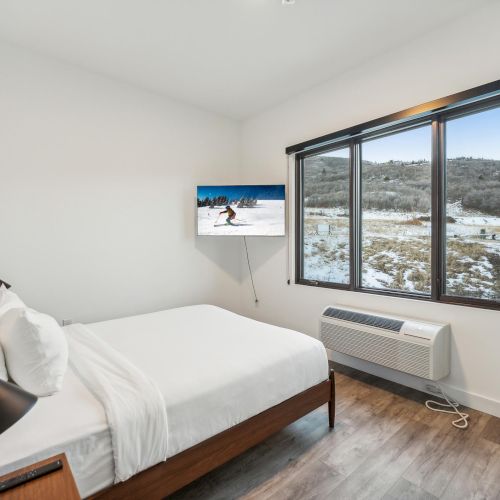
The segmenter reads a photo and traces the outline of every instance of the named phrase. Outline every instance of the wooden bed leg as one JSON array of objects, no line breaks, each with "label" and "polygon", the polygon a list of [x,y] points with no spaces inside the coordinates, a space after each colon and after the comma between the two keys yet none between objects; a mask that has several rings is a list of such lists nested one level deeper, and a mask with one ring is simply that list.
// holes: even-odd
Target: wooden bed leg
[{"label": "wooden bed leg", "polygon": [[328,402],[329,428],[334,428],[335,416],[335,386],[334,371],[333,368],[330,372],[330,377],[329,377],[331,384],[330,390],[331,390],[330,396],[330,400]]}]

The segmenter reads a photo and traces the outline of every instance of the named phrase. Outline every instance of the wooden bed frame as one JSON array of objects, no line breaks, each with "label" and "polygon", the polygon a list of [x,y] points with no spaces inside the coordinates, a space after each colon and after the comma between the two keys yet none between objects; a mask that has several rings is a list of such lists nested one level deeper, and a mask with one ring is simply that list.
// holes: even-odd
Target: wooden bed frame
[{"label": "wooden bed frame", "polygon": [[285,401],[170,458],[166,461],[141,472],[126,481],[105,489],[90,497],[91,500],[134,500],[138,498],[159,499],[171,494],[261,442],[272,435],[313,410],[328,402],[329,427],[334,428],[335,410],[335,393],[334,372],[331,370],[329,379]]}]

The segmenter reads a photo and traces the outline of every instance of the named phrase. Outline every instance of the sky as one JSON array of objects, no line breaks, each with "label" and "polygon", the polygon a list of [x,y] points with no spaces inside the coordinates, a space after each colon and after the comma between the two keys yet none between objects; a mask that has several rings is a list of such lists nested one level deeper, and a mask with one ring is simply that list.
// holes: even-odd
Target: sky
[{"label": "sky", "polygon": [[238,186],[198,186],[197,191],[197,195],[199,199],[203,199],[207,197],[212,198],[219,196],[226,196],[231,200],[238,200],[244,197],[247,198],[254,198],[258,200],[285,200],[285,185],[240,185]]},{"label": "sky", "polygon": [[[487,111],[448,121],[446,127],[446,136],[447,158],[454,158],[462,156],[500,160],[500,107]],[[409,161],[422,159],[431,160],[431,129],[430,124],[419,128],[377,139],[364,142],[362,148],[362,156],[365,160],[375,162],[385,162],[391,160]],[[348,157],[348,150],[344,149],[325,154],[327,156]]]},{"label": "sky", "polygon": [[482,157],[483,158],[500,160],[500,108],[496,108],[491,110],[464,117],[459,119],[451,120],[447,123],[447,156],[450,158],[462,156]]}]

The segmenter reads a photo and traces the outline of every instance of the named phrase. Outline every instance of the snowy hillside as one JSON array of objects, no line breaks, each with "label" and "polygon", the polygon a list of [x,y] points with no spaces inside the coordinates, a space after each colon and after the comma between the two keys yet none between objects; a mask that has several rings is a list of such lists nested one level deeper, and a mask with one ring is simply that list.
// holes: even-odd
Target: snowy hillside
[{"label": "snowy hillside", "polygon": [[[381,163],[362,161],[361,282],[362,287],[400,290],[431,294],[431,199],[431,164],[427,161],[391,161]],[[500,300],[500,160],[466,157],[448,158],[446,166],[446,207],[445,284],[446,294]],[[349,283],[349,163],[347,158],[317,155],[306,159],[304,167],[304,275],[306,279],[344,284]]]},{"label": "snowy hillside", "polygon": [[[431,266],[431,225],[429,214],[368,210],[363,212],[362,246],[363,250],[362,279],[363,286],[377,288],[396,289],[430,294]],[[447,289],[450,294],[466,294],[484,298],[497,299],[500,295],[499,279],[500,267],[500,218],[474,211],[464,209],[458,204],[448,205],[450,217],[447,226]],[[349,220],[344,209],[332,208],[307,208],[305,215],[304,254],[304,275],[306,279],[339,283],[349,283]]]}]

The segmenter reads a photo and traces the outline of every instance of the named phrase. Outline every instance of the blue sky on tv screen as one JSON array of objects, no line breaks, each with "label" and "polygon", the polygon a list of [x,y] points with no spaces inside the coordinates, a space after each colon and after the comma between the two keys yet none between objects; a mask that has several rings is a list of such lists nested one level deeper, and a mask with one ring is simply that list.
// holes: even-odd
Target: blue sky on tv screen
[{"label": "blue sky on tv screen", "polygon": [[285,185],[236,185],[234,186],[198,186],[197,191],[198,199],[212,198],[220,196],[226,196],[231,200],[238,200],[242,198],[253,198],[259,200],[285,200]]}]

